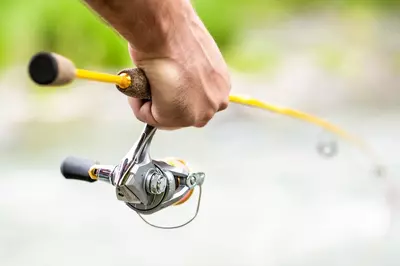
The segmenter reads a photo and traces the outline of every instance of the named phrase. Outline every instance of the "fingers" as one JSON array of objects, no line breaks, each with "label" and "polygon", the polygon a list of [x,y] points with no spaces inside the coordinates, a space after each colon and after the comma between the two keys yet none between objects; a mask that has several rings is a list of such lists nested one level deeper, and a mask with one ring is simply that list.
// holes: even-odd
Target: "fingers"
[{"label": "fingers", "polygon": [[155,115],[154,110],[154,106],[152,102],[129,97],[128,101],[134,114],[138,120],[164,130],[174,130],[179,129],[184,127],[193,126],[197,128],[205,127],[218,111],[225,110],[227,106],[225,105],[221,107],[217,111],[211,109],[207,111],[203,112],[194,119],[189,119],[188,122],[185,122],[180,118],[171,119],[171,114],[166,117],[162,115]]},{"label": "fingers", "polygon": [[145,101],[138,99],[129,97],[128,100],[129,103],[133,112],[137,119],[144,123],[146,123],[155,127],[162,130],[174,130],[182,128],[180,127],[166,127],[157,122],[154,117],[151,110],[152,110],[152,102],[150,101]]},{"label": "fingers", "polygon": [[137,119],[145,123],[147,123],[153,126],[157,126],[158,124],[156,120],[154,118],[151,112],[152,101],[146,101],[134,98],[128,98],[128,100],[133,112]]},{"label": "fingers", "polygon": [[219,107],[218,112],[223,111],[227,109],[229,105],[229,95],[227,98],[222,101]]}]

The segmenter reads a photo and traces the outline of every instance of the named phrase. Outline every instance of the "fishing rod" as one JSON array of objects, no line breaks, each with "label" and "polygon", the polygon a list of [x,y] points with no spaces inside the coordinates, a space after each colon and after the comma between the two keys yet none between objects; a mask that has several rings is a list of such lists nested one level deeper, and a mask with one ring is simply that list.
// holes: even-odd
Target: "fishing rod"
[{"label": "fishing rod", "polygon": [[[94,161],[70,156],[61,163],[61,173],[67,179],[72,179],[90,182],[103,181],[114,186],[117,199],[123,202],[137,213],[145,222],[154,227],[166,229],[178,228],[188,224],[194,220],[198,213],[200,205],[202,187],[205,177],[205,172],[192,172],[185,161],[174,158],[159,160],[152,159],[150,155],[150,146],[157,129],[149,124],[145,124],[144,128],[138,139],[118,165],[104,165]],[[46,52],[41,52],[36,54],[31,58],[28,69],[30,77],[35,83],[41,86],[63,86],[71,83],[76,79],[82,79],[114,84],[117,90],[127,96],[145,100],[151,100],[151,91],[149,83],[143,70],[136,68],[124,69],[115,75],[76,68],[72,61],[58,54]],[[231,94],[229,98],[230,102],[256,108],[291,117],[320,127],[332,133],[353,144],[375,162],[379,159],[370,147],[360,139],[348,133],[344,130],[318,117],[296,110],[273,105],[254,98]],[[185,203],[193,194],[195,188],[199,188],[196,211],[193,217],[187,222],[178,226],[170,227],[163,227],[152,224],[145,219],[143,215],[151,215],[171,206],[176,206]]]}]

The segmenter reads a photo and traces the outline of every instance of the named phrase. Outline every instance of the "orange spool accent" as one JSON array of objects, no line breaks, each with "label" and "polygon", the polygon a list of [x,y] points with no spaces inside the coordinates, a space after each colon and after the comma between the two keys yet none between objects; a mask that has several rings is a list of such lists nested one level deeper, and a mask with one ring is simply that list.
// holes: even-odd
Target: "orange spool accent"
[{"label": "orange spool accent", "polygon": [[189,190],[183,198],[179,201],[174,204],[174,206],[176,206],[180,205],[184,203],[190,199],[194,191],[194,189],[190,189],[192,190]]},{"label": "orange spool accent", "polygon": [[[176,158],[168,158],[164,160],[164,161],[172,166],[179,167],[181,167],[189,171],[189,169],[186,162],[184,160]],[[183,198],[174,204],[172,205],[176,206],[180,205],[184,203],[190,199],[194,191],[194,189],[191,189],[185,194]]]}]

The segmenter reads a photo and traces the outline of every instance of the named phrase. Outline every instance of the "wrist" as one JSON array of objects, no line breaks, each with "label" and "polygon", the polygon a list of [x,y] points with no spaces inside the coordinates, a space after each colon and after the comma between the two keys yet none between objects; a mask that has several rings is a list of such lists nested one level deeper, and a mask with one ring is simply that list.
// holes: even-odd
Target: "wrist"
[{"label": "wrist", "polygon": [[187,47],[193,38],[192,26],[195,24],[201,23],[192,5],[189,0],[164,0],[161,4],[159,0],[150,0],[147,5],[148,13],[143,15],[143,18],[139,19],[141,25],[140,34],[136,34],[135,38],[128,39],[130,45],[139,57],[143,57],[147,59],[151,58],[174,57],[173,55],[185,52],[185,47]]}]

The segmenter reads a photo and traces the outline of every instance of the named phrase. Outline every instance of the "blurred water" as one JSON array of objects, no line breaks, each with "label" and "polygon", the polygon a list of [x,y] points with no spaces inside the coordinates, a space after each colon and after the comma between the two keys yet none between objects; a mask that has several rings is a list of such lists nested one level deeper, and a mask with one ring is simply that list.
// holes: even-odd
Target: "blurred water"
[{"label": "blurred water", "polygon": [[[148,227],[135,214],[115,199],[113,189],[105,184],[89,184],[64,180],[59,173],[59,163],[66,155],[73,154],[100,160],[105,163],[117,163],[141,131],[143,125],[133,120],[129,111],[120,113],[120,117],[114,121],[100,118],[93,120],[78,119],[58,123],[44,122],[32,122],[20,124],[18,134],[8,146],[0,151],[0,160],[3,170],[0,180],[0,265],[82,265],[86,264],[107,265],[305,265],[389,265],[400,258],[395,251],[390,254],[390,247],[395,247],[399,241],[390,232],[390,207],[387,203],[387,181],[373,176],[371,163],[350,145],[339,141],[339,153],[329,160],[318,155],[316,146],[321,135],[320,129],[286,118],[280,118],[243,107],[232,106],[226,112],[218,115],[210,125],[202,130],[188,129],[172,132],[158,132],[153,144],[152,151],[154,157],[179,156],[189,161],[193,167],[207,172],[202,205],[198,219],[188,227],[175,231],[162,231]],[[378,119],[372,119],[363,114],[353,113],[345,117],[332,114],[331,119],[361,135],[374,146],[390,166],[391,177],[399,174],[396,155],[398,143],[389,139],[400,134],[400,128],[395,121],[400,117],[395,113],[382,114]]]}]

